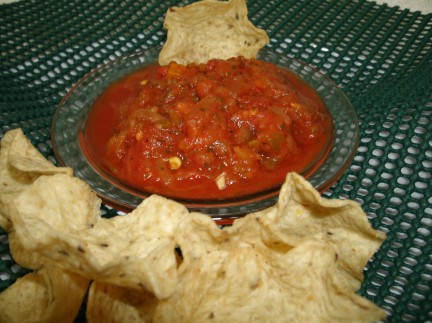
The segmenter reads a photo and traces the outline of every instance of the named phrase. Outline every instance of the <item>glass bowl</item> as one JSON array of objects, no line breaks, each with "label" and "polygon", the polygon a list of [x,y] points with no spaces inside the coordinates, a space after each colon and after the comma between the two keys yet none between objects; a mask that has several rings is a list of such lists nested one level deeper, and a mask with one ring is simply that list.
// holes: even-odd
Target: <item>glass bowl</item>
[{"label": "glass bowl", "polygon": [[[157,61],[161,46],[121,57],[102,66],[89,73],[70,90],[60,103],[54,115],[51,134],[54,152],[61,165],[73,168],[75,176],[87,182],[106,204],[125,212],[130,211],[140,204],[150,194],[132,189],[117,181],[95,165],[89,161],[83,140],[87,116],[95,101],[109,85],[138,69]],[[336,182],[345,171],[349,165],[357,148],[359,139],[359,123],[355,110],[345,95],[332,80],[313,67],[301,61],[279,54],[267,49],[262,49],[259,54],[258,59],[272,62],[295,73],[311,86],[321,96],[332,116],[334,128],[333,141],[323,154],[321,159],[303,175],[317,190],[321,192],[327,189]],[[266,208],[274,204],[277,200],[280,187],[256,194],[234,199],[207,201],[177,200],[191,211],[196,211],[208,214],[215,218],[231,217],[245,214]]]}]

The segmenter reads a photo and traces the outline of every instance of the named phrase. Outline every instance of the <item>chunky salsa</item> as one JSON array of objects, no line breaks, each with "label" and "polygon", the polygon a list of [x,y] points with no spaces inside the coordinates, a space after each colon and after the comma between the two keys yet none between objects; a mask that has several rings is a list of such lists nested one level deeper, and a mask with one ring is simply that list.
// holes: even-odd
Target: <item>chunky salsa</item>
[{"label": "chunky salsa", "polygon": [[289,171],[304,172],[319,160],[331,144],[333,132],[331,116],[318,94],[293,73],[268,62],[240,57],[226,60],[211,60],[205,64],[192,64],[185,66],[174,63],[164,66],[152,65],[142,68],[110,86],[97,100],[88,117],[85,134],[87,149],[102,168],[127,186],[143,191],[160,194],[174,198],[199,200],[232,198],[256,193],[280,185]]}]

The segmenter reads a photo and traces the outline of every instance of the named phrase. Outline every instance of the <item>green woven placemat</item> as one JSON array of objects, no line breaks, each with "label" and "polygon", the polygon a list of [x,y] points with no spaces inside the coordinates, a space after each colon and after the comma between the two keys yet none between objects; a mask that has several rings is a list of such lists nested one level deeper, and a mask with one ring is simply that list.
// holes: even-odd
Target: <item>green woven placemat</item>
[{"label": "green woven placemat", "polygon": [[[359,293],[373,301],[389,312],[389,322],[411,321],[420,322],[432,321],[432,186],[432,128],[432,15],[423,15],[362,0],[312,0],[308,1],[288,0],[250,1],[248,3],[250,19],[260,27],[266,29],[271,39],[269,47],[278,52],[298,58],[319,68],[342,87],[357,110],[361,120],[361,140],[358,151],[351,166],[340,180],[323,195],[328,197],[353,199],[359,202],[367,213],[374,227],[388,234],[388,238],[365,270],[365,280]],[[125,54],[162,43],[166,35],[162,27],[164,13],[171,5],[185,5],[189,1],[96,1],[66,0],[22,1],[0,6],[0,137],[9,129],[20,127],[42,153],[55,163],[50,140],[50,127],[53,114],[59,101],[81,77],[98,65]],[[3,290],[28,271],[15,264],[9,253],[7,234],[0,230],[0,290]],[[103,206],[104,216],[111,217],[117,214],[116,210]]]}]

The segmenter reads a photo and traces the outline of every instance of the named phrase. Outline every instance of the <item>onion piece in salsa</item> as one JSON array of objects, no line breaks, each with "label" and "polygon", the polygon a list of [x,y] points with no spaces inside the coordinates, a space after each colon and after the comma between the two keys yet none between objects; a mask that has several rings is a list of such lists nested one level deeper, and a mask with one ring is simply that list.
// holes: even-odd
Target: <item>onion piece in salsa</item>
[{"label": "onion piece in salsa", "polygon": [[272,63],[259,60],[237,57],[226,60],[213,59],[204,64],[190,64],[186,66],[171,62],[168,66],[149,65],[110,85],[96,101],[88,116],[85,133],[86,149],[94,163],[120,182],[134,189],[178,199],[193,200],[202,200],[236,198],[272,189],[282,184],[288,172],[294,171],[303,174],[325,158],[333,139],[332,118],[323,101],[311,87],[293,73]]}]

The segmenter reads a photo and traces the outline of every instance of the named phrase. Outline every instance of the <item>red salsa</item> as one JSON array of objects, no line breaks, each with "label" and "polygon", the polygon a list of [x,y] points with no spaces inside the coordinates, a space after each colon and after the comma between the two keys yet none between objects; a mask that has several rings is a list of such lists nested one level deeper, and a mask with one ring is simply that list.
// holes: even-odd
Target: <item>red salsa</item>
[{"label": "red salsa", "polygon": [[172,63],[167,66],[149,65],[113,84],[98,98],[88,117],[85,134],[86,148],[101,167],[112,176],[128,186],[139,190],[175,198],[199,200],[232,198],[256,193],[280,185],[289,171],[304,172],[322,158],[332,141],[333,131],[331,116],[318,94],[293,73],[268,62],[240,57],[226,60],[211,60],[205,64],[192,64],[185,66]]}]

